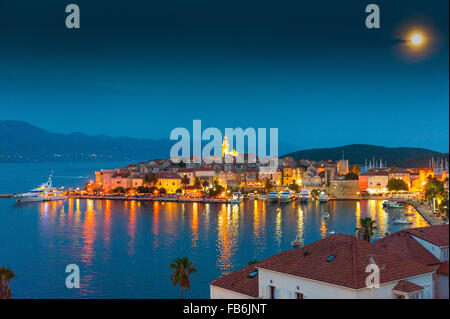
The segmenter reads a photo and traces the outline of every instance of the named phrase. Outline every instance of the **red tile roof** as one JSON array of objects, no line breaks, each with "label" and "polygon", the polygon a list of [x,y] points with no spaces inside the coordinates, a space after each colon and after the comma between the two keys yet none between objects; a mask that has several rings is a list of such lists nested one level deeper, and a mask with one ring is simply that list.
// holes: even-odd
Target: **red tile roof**
[{"label": "red tile roof", "polygon": [[256,267],[258,263],[252,265],[231,273],[223,276],[211,282],[211,285],[240,293],[249,296],[256,298],[258,297],[258,274],[251,279],[248,275],[256,271]]},{"label": "red tile roof", "polygon": [[437,273],[447,275],[448,277],[449,273],[449,261],[444,261],[444,263],[443,261],[437,271]]},{"label": "red tile roof", "polygon": [[[381,247],[350,235],[335,234],[301,248],[285,251],[262,261],[252,266],[319,281],[355,289],[364,288],[367,275],[365,270],[367,265],[373,261],[380,266],[380,283],[393,281],[435,271],[437,266],[428,266],[410,257],[392,252]],[[242,293],[249,291],[253,292],[253,296],[257,296],[258,280],[252,281],[245,278],[246,274],[251,273],[250,268],[245,268],[241,270],[222,277],[212,282],[212,285]],[[331,256],[336,256],[330,261],[326,260]]]},{"label": "red tile roof", "polygon": [[425,265],[437,265],[440,261],[416,240],[412,238],[406,229],[398,232],[394,233],[376,241],[372,244],[391,252],[406,257],[410,257],[415,260]]},{"label": "red tile roof", "polygon": [[[299,249],[286,251],[265,260],[260,263],[258,267],[290,274],[296,276],[317,280],[356,289],[365,287],[365,280],[367,276],[365,269],[370,262],[371,257],[380,267],[384,266],[380,273],[380,283],[387,282],[433,271],[437,267],[430,267],[417,262],[411,258],[398,255],[382,249],[363,240],[350,235],[335,234]],[[332,262],[327,262],[327,258],[333,255],[336,256]],[[307,251],[307,255],[303,254]]]},{"label": "red tile roof", "polygon": [[194,168],[181,168],[177,169],[177,172],[180,173],[184,173],[193,172],[195,171]]},{"label": "red tile roof", "polygon": [[419,238],[438,246],[449,246],[449,227],[448,223],[443,225],[437,225],[432,227],[428,227],[416,228],[408,229],[407,232]]},{"label": "red tile roof", "polygon": [[197,171],[214,171],[214,169],[206,167],[200,167],[202,168],[198,168]]},{"label": "red tile roof", "polygon": [[386,169],[372,169],[360,174],[360,176],[388,176],[388,170]]},{"label": "red tile roof", "polygon": [[421,286],[405,280],[400,280],[397,284],[393,289],[393,290],[409,293],[422,290],[424,288]]}]

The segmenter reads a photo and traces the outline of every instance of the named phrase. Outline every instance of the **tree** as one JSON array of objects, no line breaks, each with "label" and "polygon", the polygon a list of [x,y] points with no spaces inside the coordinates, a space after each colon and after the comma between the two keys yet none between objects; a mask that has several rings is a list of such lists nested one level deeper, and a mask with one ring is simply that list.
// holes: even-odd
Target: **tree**
[{"label": "tree", "polygon": [[311,196],[315,198],[318,198],[319,197],[321,193],[320,189],[312,189],[311,192]]},{"label": "tree", "polygon": [[445,198],[446,194],[445,187],[444,183],[440,181],[435,178],[430,178],[425,186],[425,200],[428,202],[432,200],[434,198],[442,201]]},{"label": "tree", "polygon": [[177,194],[182,194],[183,192],[184,191],[180,188],[179,187],[176,191]]},{"label": "tree", "polygon": [[409,188],[407,184],[401,179],[396,178],[392,178],[388,181],[387,186],[388,190],[391,191],[405,191],[409,190]]},{"label": "tree", "polygon": [[164,195],[168,194],[167,193],[167,192],[165,188],[160,188],[159,190],[159,194]]},{"label": "tree", "polygon": [[268,177],[265,182],[265,184],[264,188],[267,193],[269,193],[273,188],[273,186],[270,180],[269,179]]},{"label": "tree", "polygon": [[15,278],[16,276],[12,271],[11,269],[1,266],[0,267],[0,299],[11,299],[12,297],[11,291],[9,287],[9,283],[11,279]]},{"label": "tree", "polygon": [[197,189],[201,189],[202,187],[201,181],[196,177],[194,179],[194,188]]},{"label": "tree", "polygon": [[374,234],[374,230],[378,229],[375,225],[376,221],[371,219],[370,217],[365,217],[367,218],[361,218],[360,221],[360,227],[356,228],[355,231],[357,233],[357,237],[365,240],[369,242],[370,242]]},{"label": "tree", "polygon": [[158,189],[156,186],[152,186],[149,188],[149,192],[150,194],[154,194]]},{"label": "tree", "polygon": [[186,189],[187,185],[191,184],[190,183],[190,180],[188,176],[186,175],[185,174],[182,178],[181,183],[183,184],[185,192],[186,194]]},{"label": "tree", "polygon": [[357,164],[352,164],[350,167],[350,173],[352,173],[358,175],[360,174],[362,170],[360,166]]},{"label": "tree", "polygon": [[291,184],[289,184],[288,188],[293,191],[296,192],[300,191],[299,190],[299,186],[296,183],[294,179]]},{"label": "tree", "polygon": [[115,188],[111,191],[114,193],[124,194],[125,193],[125,189],[122,187],[120,186]]},{"label": "tree", "polygon": [[214,180],[212,187],[213,186],[209,191],[208,194],[210,196],[216,196],[218,195],[225,190],[223,186],[219,184],[217,180]]},{"label": "tree", "polygon": [[203,188],[205,188],[209,186],[209,182],[206,180],[205,179],[202,183]]},{"label": "tree", "polygon": [[141,194],[146,194],[150,193],[150,188],[145,186],[138,186],[137,188],[137,192]]},{"label": "tree", "polygon": [[258,260],[253,260],[248,262],[248,266],[250,266],[259,262]]},{"label": "tree", "polygon": [[187,257],[179,258],[174,260],[170,267],[173,271],[171,278],[172,283],[174,286],[179,285],[181,289],[181,300],[183,297],[183,289],[187,289],[190,290],[190,280],[189,276],[193,273],[197,272],[193,264],[189,261]]}]

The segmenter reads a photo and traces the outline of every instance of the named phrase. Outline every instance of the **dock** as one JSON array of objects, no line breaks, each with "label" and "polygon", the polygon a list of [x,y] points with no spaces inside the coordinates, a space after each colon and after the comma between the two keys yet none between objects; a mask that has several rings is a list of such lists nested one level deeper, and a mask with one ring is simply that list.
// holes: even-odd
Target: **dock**
[{"label": "dock", "polygon": [[430,206],[414,201],[410,200],[406,200],[402,201],[398,201],[413,206],[417,211],[428,223],[431,226],[445,224],[448,222],[443,221],[443,219],[434,215]]},{"label": "dock", "polygon": [[116,200],[139,201],[147,201],[170,202],[190,202],[195,203],[193,202],[202,203],[219,203],[221,204],[230,202],[229,199],[223,199],[201,198],[181,198],[159,197],[143,197],[121,196],[100,196],[78,195],[68,195],[69,198],[83,199],[102,200]]}]

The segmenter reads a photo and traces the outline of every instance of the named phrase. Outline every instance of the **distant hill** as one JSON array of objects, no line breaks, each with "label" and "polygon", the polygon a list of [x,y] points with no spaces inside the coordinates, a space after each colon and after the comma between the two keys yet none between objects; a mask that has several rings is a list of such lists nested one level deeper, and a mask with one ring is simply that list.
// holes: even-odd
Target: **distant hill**
[{"label": "distant hill", "polygon": [[[157,158],[168,158],[170,153],[171,148],[176,142],[169,139],[145,139],[125,137],[112,137],[105,135],[98,135],[94,136],[81,133],[62,134],[50,132],[22,121],[16,121],[9,120],[5,121],[0,121],[0,162],[16,162],[29,161],[33,162],[48,161],[83,161],[87,160],[138,161],[146,161]],[[287,143],[279,143],[279,152],[291,152],[297,148]]]},{"label": "distant hill", "polygon": [[407,167],[411,168],[418,167],[428,167],[428,161],[431,157],[435,157],[449,156],[446,154],[422,148],[412,148],[404,147],[392,148],[379,146],[359,144],[353,144],[339,147],[331,148],[311,149],[298,151],[283,155],[286,156],[290,156],[296,160],[305,159],[317,161],[324,160],[337,160],[342,159],[343,153],[346,160],[347,158],[350,163],[364,165],[365,163],[365,159],[370,160],[374,158],[379,161],[381,157],[384,163],[386,160],[388,166]]},{"label": "distant hill", "polygon": [[81,133],[61,134],[53,133],[21,121],[0,121],[0,161],[50,161],[67,160],[71,161],[94,160],[148,160],[156,158],[167,158],[171,147],[174,142],[167,139],[143,139],[124,137],[112,137],[105,135],[92,136]]}]

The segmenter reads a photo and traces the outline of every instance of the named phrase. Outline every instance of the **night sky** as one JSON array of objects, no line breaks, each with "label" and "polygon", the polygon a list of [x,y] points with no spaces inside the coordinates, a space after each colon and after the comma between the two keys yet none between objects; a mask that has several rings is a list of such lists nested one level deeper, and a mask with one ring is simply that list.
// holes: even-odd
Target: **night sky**
[{"label": "night sky", "polygon": [[[181,126],[192,130],[192,119],[201,119],[204,128],[213,126],[222,130],[226,127],[278,127],[280,142],[290,143],[299,149],[336,146],[357,143],[391,146],[423,147],[448,152],[449,136],[449,91],[448,0],[412,1],[343,1],[182,0],[74,1],[46,0],[26,1],[0,0],[0,119],[23,120],[51,131],[65,133],[77,131],[92,134],[156,138],[168,138],[172,129]],[[404,31],[415,27],[425,30],[432,40],[425,56],[418,59],[404,54]],[[71,30],[65,28],[65,6],[70,3],[79,4],[81,12],[81,29]],[[367,29],[364,23],[366,16],[365,5],[375,3],[381,7],[381,29]]]}]

